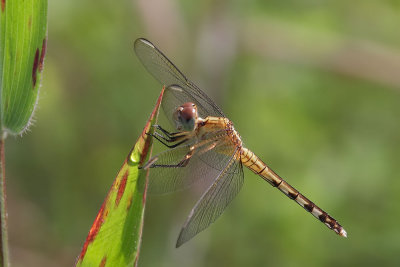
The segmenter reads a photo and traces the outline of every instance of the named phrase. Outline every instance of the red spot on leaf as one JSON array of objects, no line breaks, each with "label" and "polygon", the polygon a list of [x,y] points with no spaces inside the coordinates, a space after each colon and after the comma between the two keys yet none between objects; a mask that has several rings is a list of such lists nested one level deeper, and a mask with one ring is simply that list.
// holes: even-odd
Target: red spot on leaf
[{"label": "red spot on leaf", "polygon": [[129,173],[129,171],[127,170],[124,175],[119,185],[116,199],[115,201],[116,207],[118,206],[121,199],[124,193],[126,186],[127,180]]},{"label": "red spot on leaf", "polygon": [[99,267],[104,267],[106,263],[107,259],[107,258],[105,255],[99,265]]},{"label": "red spot on leaf", "polygon": [[37,71],[39,64],[39,49],[36,49],[35,57],[34,59],[32,71],[32,76],[33,88],[33,90],[36,84],[37,76]]},{"label": "red spot on leaf", "polygon": [[128,199],[127,204],[128,202],[126,209],[128,212],[132,204],[133,199],[133,195],[131,194]]},{"label": "red spot on leaf", "polygon": [[47,38],[44,38],[42,43],[42,47],[41,52],[39,64],[39,71],[41,72],[43,69],[44,58],[46,53],[47,47]]},{"label": "red spot on leaf", "polygon": [[104,218],[107,216],[104,216],[104,211],[106,200],[102,205],[99,212],[96,217],[96,218],[90,230],[86,240],[83,247],[80,255],[78,259],[78,261],[82,261],[86,253],[88,247],[90,243],[92,243],[97,235],[103,222],[104,222]]},{"label": "red spot on leaf", "polygon": [[144,190],[142,200],[143,205],[145,205],[147,196],[147,189],[148,185],[147,181],[146,181]]},{"label": "red spot on leaf", "polygon": [[6,0],[1,0],[1,11],[4,12],[5,8]]},{"label": "red spot on leaf", "polygon": [[137,266],[139,253],[137,253],[135,257],[134,264],[135,267]]}]

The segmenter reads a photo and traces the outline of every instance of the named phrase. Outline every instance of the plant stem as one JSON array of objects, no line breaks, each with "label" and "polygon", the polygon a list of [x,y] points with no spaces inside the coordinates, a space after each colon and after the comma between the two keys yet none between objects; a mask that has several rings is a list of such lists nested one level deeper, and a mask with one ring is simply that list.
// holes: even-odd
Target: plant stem
[{"label": "plant stem", "polygon": [[1,228],[0,235],[1,239],[0,246],[0,266],[5,267],[9,266],[9,259],[8,236],[7,213],[6,196],[6,192],[5,169],[5,165],[4,142],[4,137],[1,137],[0,140],[0,220]]}]

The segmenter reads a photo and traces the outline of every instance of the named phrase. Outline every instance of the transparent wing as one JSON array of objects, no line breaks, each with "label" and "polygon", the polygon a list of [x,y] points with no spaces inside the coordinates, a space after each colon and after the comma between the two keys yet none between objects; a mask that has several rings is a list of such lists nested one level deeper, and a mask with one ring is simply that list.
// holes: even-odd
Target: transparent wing
[{"label": "transparent wing", "polygon": [[[198,182],[209,185],[228,164],[236,148],[232,146],[230,142],[226,139],[217,138],[220,133],[215,131],[214,136],[196,143],[194,139],[185,144],[162,152],[150,159],[149,162],[150,170],[148,182],[148,192],[151,194],[160,194],[172,192],[185,189]],[[185,159],[189,154],[189,160]]]},{"label": "transparent wing", "polygon": [[203,195],[192,210],[181,231],[176,246],[177,248],[189,240],[197,234],[205,229],[218,218],[240,190],[244,181],[243,171],[241,162],[238,160],[240,156],[238,151],[236,151],[226,167],[209,187],[207,191]]},{"label": "transparent wing", "polygon": [[[182,90],[185,99],[195,103],[198,107],[200,115],[204,117],[209,116],[221,116],[225,117],[223,113],[219,107],[201,90],[189,80],[183,74],[164,54],[149,41],[139,37],[134,44],[134,48],[137,56],[145,67],[159,82],[167,87],[174,85],[178,85]],[[176,107],[186,102],[179,102]],[[176,91],[174,95],[178,94]]]}]

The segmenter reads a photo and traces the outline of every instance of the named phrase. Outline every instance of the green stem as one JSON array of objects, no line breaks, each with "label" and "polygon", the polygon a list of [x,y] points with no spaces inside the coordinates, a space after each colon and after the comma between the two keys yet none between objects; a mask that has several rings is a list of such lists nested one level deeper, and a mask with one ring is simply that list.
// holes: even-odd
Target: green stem
[{"label": "green stem", "polygon": [[0,142],[0,220],[1,228],[0,235],[1,239],[0,246],[0,266],[5,267],[9,266],[9,259],[8,236],[7,216],[6,193],[5,170],[5,164],[4,143],[4,139],[5,138],[1,137]]}]

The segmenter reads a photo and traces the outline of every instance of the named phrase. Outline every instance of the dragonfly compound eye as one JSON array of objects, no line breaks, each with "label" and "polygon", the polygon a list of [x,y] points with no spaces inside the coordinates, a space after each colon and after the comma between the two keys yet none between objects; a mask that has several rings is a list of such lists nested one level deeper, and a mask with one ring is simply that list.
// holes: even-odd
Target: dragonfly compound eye
[{"label": "dragonfly compound eye", "polygon": [[196,114],[196,110],[195,109],[191,107],[192,108],[183,108],[180,112],[181,118],[185,121],[189,121],[194,118],[195,118]]},{"label": "dragonfly compound eye", "polygon": [[194,103],[188,102],[177,108],[176,113],[175,111],[174,117],[176,125],[176,128],[179,130],[190,131],[194,130],[198,117],[196,105]]}]

